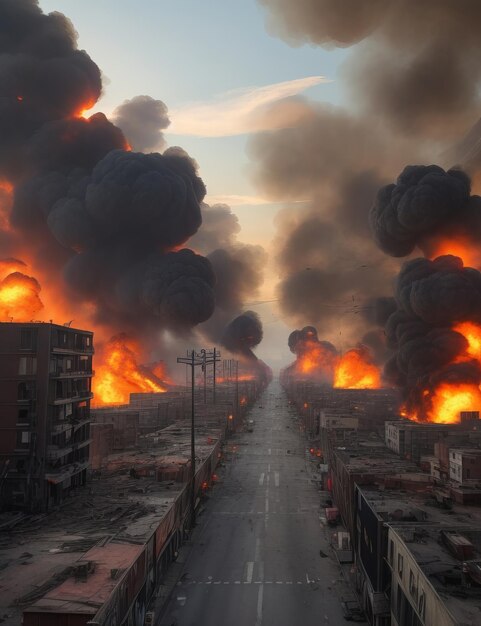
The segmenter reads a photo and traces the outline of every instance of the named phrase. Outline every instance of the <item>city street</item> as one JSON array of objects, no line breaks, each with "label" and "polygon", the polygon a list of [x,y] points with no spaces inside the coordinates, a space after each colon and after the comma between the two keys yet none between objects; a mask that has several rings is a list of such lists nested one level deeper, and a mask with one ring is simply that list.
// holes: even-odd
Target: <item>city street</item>
[{"label": "city street", "polygon": [[330,530],[321,525],[319,519],[319,495],[315,484],[310,480],[306,459],[306,442],[279,382],[274,381],[260,398],[248,417],[255,421],[253,433],[242,433],[229,439],[229,459],[198,523],[191,552],[186,560],[181,580],[174,590],[162,619],[162,626],[312,626],[344,623],[340,600],[346,588],[327,540]]}]

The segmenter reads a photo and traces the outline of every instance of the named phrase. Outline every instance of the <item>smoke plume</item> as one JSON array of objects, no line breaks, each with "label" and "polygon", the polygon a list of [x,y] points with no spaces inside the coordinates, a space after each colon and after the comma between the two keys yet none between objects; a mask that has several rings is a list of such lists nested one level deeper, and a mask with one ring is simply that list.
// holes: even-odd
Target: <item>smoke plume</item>
[{"label": "smoke plume", "polygon": [[113,121],[124,133],[130,145],[134,151],[144,152],[148,152],[152,150],[159,150],[165,146],[165,142],[162,131],[170,125],[167,106],[161,101],[146,95],[142,95],[133,98],[124,102],[116,108],[113,114]]},{"label": "smoke plume", "polygon": [[[165,328],[182,335],[211,316],[215,306],[215,278],[210,260],[181,246],[197,232],[202,222],[201,207],[206,191],[196,163],[182,148],[172,147],[159,154],[140,153],[163,145],[162,131],[169,123],[165,104],[143,95],[118,106],[112,123],[101,113],[85,117],[101,95],[101,71],[85,52],[77,49],[77,35],[71,22],[59,13],[43,14],[36,0],[0,0],[0,76],[2,87],[0,102],[0,242],[3,254],[23,260],[29,270],[12,266],[0,285],[1,317],[34,319],[39,313],[60,323],[74,316],[74,323],[92,327],[105,338],[125,330],[147,345]],[[14,302],[12,294],[23,294],[24,310]]]},{"label": "smoke plume", "polygon": [[481,24],[481,5],[475,0],[458,3],[448,0],[426,0],[420,3],[415,0],[376,0],[369,2],[326,0],[302,0],[294,4],[288,0],[258,0],[268,8],[268,26],[294,46],[308,42],[328,48],[356,46],[355,51],[346,59],[344,71],[347,82],[363,112],[376,117],[398,132],[427,137],[454,137],[475,122],[479,114],[481,71],[481,41],[478,35]]}]

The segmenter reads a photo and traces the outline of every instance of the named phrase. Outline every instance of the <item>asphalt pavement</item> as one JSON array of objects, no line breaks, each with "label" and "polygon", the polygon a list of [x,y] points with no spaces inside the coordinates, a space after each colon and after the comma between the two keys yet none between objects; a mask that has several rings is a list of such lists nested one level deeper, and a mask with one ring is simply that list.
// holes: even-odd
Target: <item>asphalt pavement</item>
[{"label": "asphalt pavement", "polygon": [[312,626],[344,623],[340,599],[347,588],[328,541],[330,530],[319,522],[319,491],[310,476],[307,443],[299,428],[294,409],[289,407],[285,394],[278,382],[274,381],[261,396],[248,417],[255,421],[253,432],[240,433],[228,440],[228,460],[198,522],[189,554],[162,618],[161,626]]}]

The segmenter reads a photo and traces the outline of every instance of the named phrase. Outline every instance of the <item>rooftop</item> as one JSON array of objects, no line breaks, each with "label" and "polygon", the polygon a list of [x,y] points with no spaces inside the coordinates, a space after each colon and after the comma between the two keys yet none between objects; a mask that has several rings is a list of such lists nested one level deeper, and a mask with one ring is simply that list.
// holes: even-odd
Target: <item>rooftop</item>
[{"label": "rooftop", "polygon": [[[130,476],[130,467],[146,463],[149,458],[157,458],[161,462],[185,463],[190,456],[190,429],[182,422],[158,432],[160,442],[149,441],[149,449],[115,455],[114,470],[94,479],[57,510],[42,515],[8,514],[0,515],[0,594],[0,615],[4,617],[5,626],[17,626],[25,609],[41,599],[36,609],[67,607],[79,613],[90,613],[108,594],[117,581],[112,579],[111,570],[121,569],[131,562],[149,539],[186,485],[174,482],[159,482],[150,477],[134,478]],[[197,458],[200,462],[211,453],[218,440],[219,429],[200,424],[198,428]],[[72,577],[72,571],[88,561],[95,561],[95,571],[89,576],[87,585],[81,584]]]},{"label": "rooftop", "polygon": [[438,527],[432,527],[428,525],[392,525],[393,530],[401,537],[430,583],[436,591],[455,620],[458,624],[472,625],[479,624],[481,617],[481,586],[468,586],[463,578],[463,561],[455,557],[447,548],[442,539],[441,531],[449,533],[454,530],[458,545],[463,547],[470,542],[474,548],[474,552],[470,560],[481,560],[481,531],[478,526],[464,527],[461,530],[457,524]]}]

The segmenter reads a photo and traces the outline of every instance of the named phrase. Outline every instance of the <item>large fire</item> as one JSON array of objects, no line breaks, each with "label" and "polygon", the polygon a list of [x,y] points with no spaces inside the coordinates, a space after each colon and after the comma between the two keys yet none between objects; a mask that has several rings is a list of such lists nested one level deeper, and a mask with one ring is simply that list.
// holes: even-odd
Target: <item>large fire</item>
[{"label": "large fire", "polygon": [[43,309],[43,304],[39,295],[41,288],[37,280],[33,277],[25,274],[21,271],[26,267],[24,263],[16,259],[0,260],[0,321],[11,321],[22,322],[34,319],[39,312]]},{"label": "large fire", "polygon": [[[442,382],[432,389],[426,389],[422,395],[422,411],[414,409],[410,411],[405,407],[402,412],[403,415],[415,421],[427,421],[437,423],[458,423],[460,418],[460,411],[479,411],[481,407],[481,390],[479,386],[470,382],[460,382],[454,383]],[[467,341],[468,346],[465,353],[457,356],[454,363],[470,362],[473,358],[481,364],[481,326],[471,321],[464,321],[454,325],[453,330],[464,336]]]},{"label": "large fire", "polygon": [[334,373],[334,387],[348,389],[377,389],[381,387],[381,373],[379,367],[373,363],[368,349],[361,345],[360,347],[349,350],[340,357],[336,365]]},{"label": "large fire", "polygon": [[400,414],[414,421],[424,421],[447,424],[459,422],[460,412],[465,411],[477,411],[481,406],[481,390],[476,384],[462,383],[454,384],[442,383],[431,392],[427,390],[424,393],[424,405],[429,407],[422,416],[416,411],[409,412],[405,407]]},{"label": "large fire", "polygon": [[303,345],[302,352],[300,353],[296,362],[296,369],[301,374],[311,374],[320,371],[324,373],[331,372],[335,363],[336,355],[325,348],[323,344],[317,341],[306,340]]},{"label": "large fire", "polygon": [[162,393],[168,391],[168,386],[165,381],[166,375],[163,363],[159,362],[146,366],[139,364],[141,350],[139,344],[122,334],[113,338],[104,346],[102,364],[96,367],[96,372],[93,382],[94,399],[93,403],[97,406],[112,404],[125,404],[129,402],[130,393],[139,392]]}]

